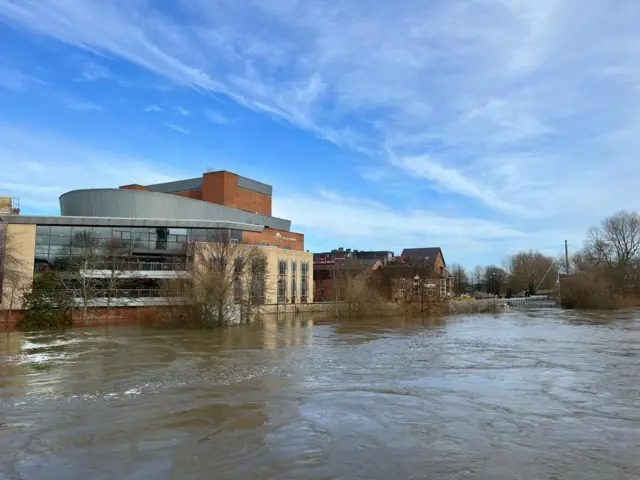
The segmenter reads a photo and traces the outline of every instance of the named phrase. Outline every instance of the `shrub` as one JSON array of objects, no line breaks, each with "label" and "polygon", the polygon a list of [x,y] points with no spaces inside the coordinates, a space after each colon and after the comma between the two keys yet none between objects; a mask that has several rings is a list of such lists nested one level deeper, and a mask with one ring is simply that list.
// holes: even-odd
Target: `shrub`
[{"label": "shrub", "polygon": [[614,291],[612,287],[607,281],[600,277],[595,275],[576,275],[564,279],[561,284],[561,303],[564,308],[588,310],[597,309],[614,309],[620,306],[620,297]]},{"label": "shrub", "polygon": [[23,295],[23,305],[24,313],[23,318],[18,321],[17,328],[23,330],[47,328],[64,328],[73,326],[73,306],[70,298],[61,290],[58,275],[55,271],[47,271],[35,276],[33,283]]}]

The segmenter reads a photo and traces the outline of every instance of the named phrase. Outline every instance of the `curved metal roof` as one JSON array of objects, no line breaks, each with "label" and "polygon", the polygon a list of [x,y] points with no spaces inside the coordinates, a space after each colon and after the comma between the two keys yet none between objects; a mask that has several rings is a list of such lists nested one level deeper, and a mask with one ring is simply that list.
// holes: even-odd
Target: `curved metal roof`
[{"label": "curved metal roof", "polygon": [[173,195],[156,192],[122,189],[83,189],[70,191],[60,196],[61,216],[100,217],[142,219],[172,219],[202,221],[221,221],[262,226],[285,231],[290,231],[291,221],[245,211],[220,205]]}]

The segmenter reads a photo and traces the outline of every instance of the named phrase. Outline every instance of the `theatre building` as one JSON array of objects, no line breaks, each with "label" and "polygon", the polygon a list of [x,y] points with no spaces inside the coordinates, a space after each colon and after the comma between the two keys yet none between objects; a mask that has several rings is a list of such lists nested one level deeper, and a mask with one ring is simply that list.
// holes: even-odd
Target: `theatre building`
[{"label": "theatre building", "polygon": [[[114,269],[113,250],[117,248],[118,261],[117,268],[122,277],[131,276],[130,285],[124,284],[121,299],[157,298],[162,280],[189,274],[189,244],[223,242],[255,244],[264,250],[268,260],[269,280],[273,285],[266,288],[274,293],[265,298],[265,303],[296,303],[313,301],[312,283],[313,257],[304,248],[304,234],[290,231],[291,221],[272,216],[272,186],[225,171],[204,173],[201,177],[153,185],[132,184],[116,188],[80,189],[60,195],[60,216],[21,215],[16,198],[0,197],[0,288],[1,306],[6,309],[9,302],[16,309],[15,292],[32,282],[35,274],[50,269],[66,273],[83,249],[77,240],[91,238],[104,254],[104,266],[92,270],[91,275],[109,276]],[[147,305],[150,301],[135,300],[140,304]]]}]

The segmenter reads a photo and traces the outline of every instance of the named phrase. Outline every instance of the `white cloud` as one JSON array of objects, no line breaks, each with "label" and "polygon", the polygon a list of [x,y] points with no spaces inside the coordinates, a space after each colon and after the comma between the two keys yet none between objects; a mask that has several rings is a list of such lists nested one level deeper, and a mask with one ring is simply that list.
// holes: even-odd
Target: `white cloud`
[{"label": "white cloud", "polygon": [[170,123],[165,123],[165,124],[168,128],[173,129],[173,130],[183,134],[190,134],[190,131],[178,125]]},{"label": "white cloud", "polygon": [[192,112],[189,110],[183,107],[176,107],[175,109],[177,113],[183,116],[189,116]]},{"label": "white cloud", "polygon": [[164,111],[162,108],[155,104],[152,104],[145,107],[144,111],[147,112],[162,112]]},{"label": "white cloud", "polygon": [[67,107],[73,110],[87,112],[93,111],[98,112],[104,111],[104,107],[100,105],[90,101],[74,98],[64,98],[64,103]]},{"label": "white cloud", "polygon": [[52,214],[59,213],[58,197],[66,191],[83,188],[116,188],[121,185],[134,183],[149,184],[175,180],[189,176],[183,172],[176,172],[172,166],[163,166],[155,159],[136,158],[118,153],[96,149],[67,139],[57,137],[38,131],[24,130],[8,125],[0,124],[0,169],[3,173],[0,183],[2,194],[20,198],[22,212],[43,212]]},{"label": "white cloud", "polygon": [[115,76],[110,69],[103,65],[94,62],[88,61],[83,64],[82,69],[80,76],[77,80],[80,81],[93,82],[101,80],[105,80],[115,78]]},{"label": "white cloud", "polygon": [[228,125],[234,122],[228,117],[220,112],[210,109],[209,109],[204,112],[205,116],[210,122],[215,123],[221,125]]},{"label": "white cloud", "polygon": [[30,84],[44,85],[46,83],[38,78],[28,75],[16,70],[0,68],[0,87],[16,91],[22,91]]}]

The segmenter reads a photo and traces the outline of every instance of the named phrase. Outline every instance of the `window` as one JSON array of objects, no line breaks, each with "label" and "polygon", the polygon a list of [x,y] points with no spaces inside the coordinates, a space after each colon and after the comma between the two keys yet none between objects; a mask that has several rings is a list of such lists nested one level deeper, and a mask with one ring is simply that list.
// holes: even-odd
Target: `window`
[{"label": "window", "polygon": [[296,279],[297,271],[297,262],[293,261],[291,263],[291,300],[294,304],[297,298],[297,277]]},{"label": "window", "polygon": [[309,262],[301,262],[301,302],[306,303],[308,300],[308,294],[309,272]]},{"label": "window", "polygon": [[287,260],[279,260],[278,265],[278,282],[277,299],[277,303],[286,303],[287,279],[286,280],[287,272]]},{"label": "window", "polygon": [[258,258],[252,260],[251,267],[251,302],[254,304],[264,304],[265,298],[266,285],[265,284],[267,263],[266,259]]}]

